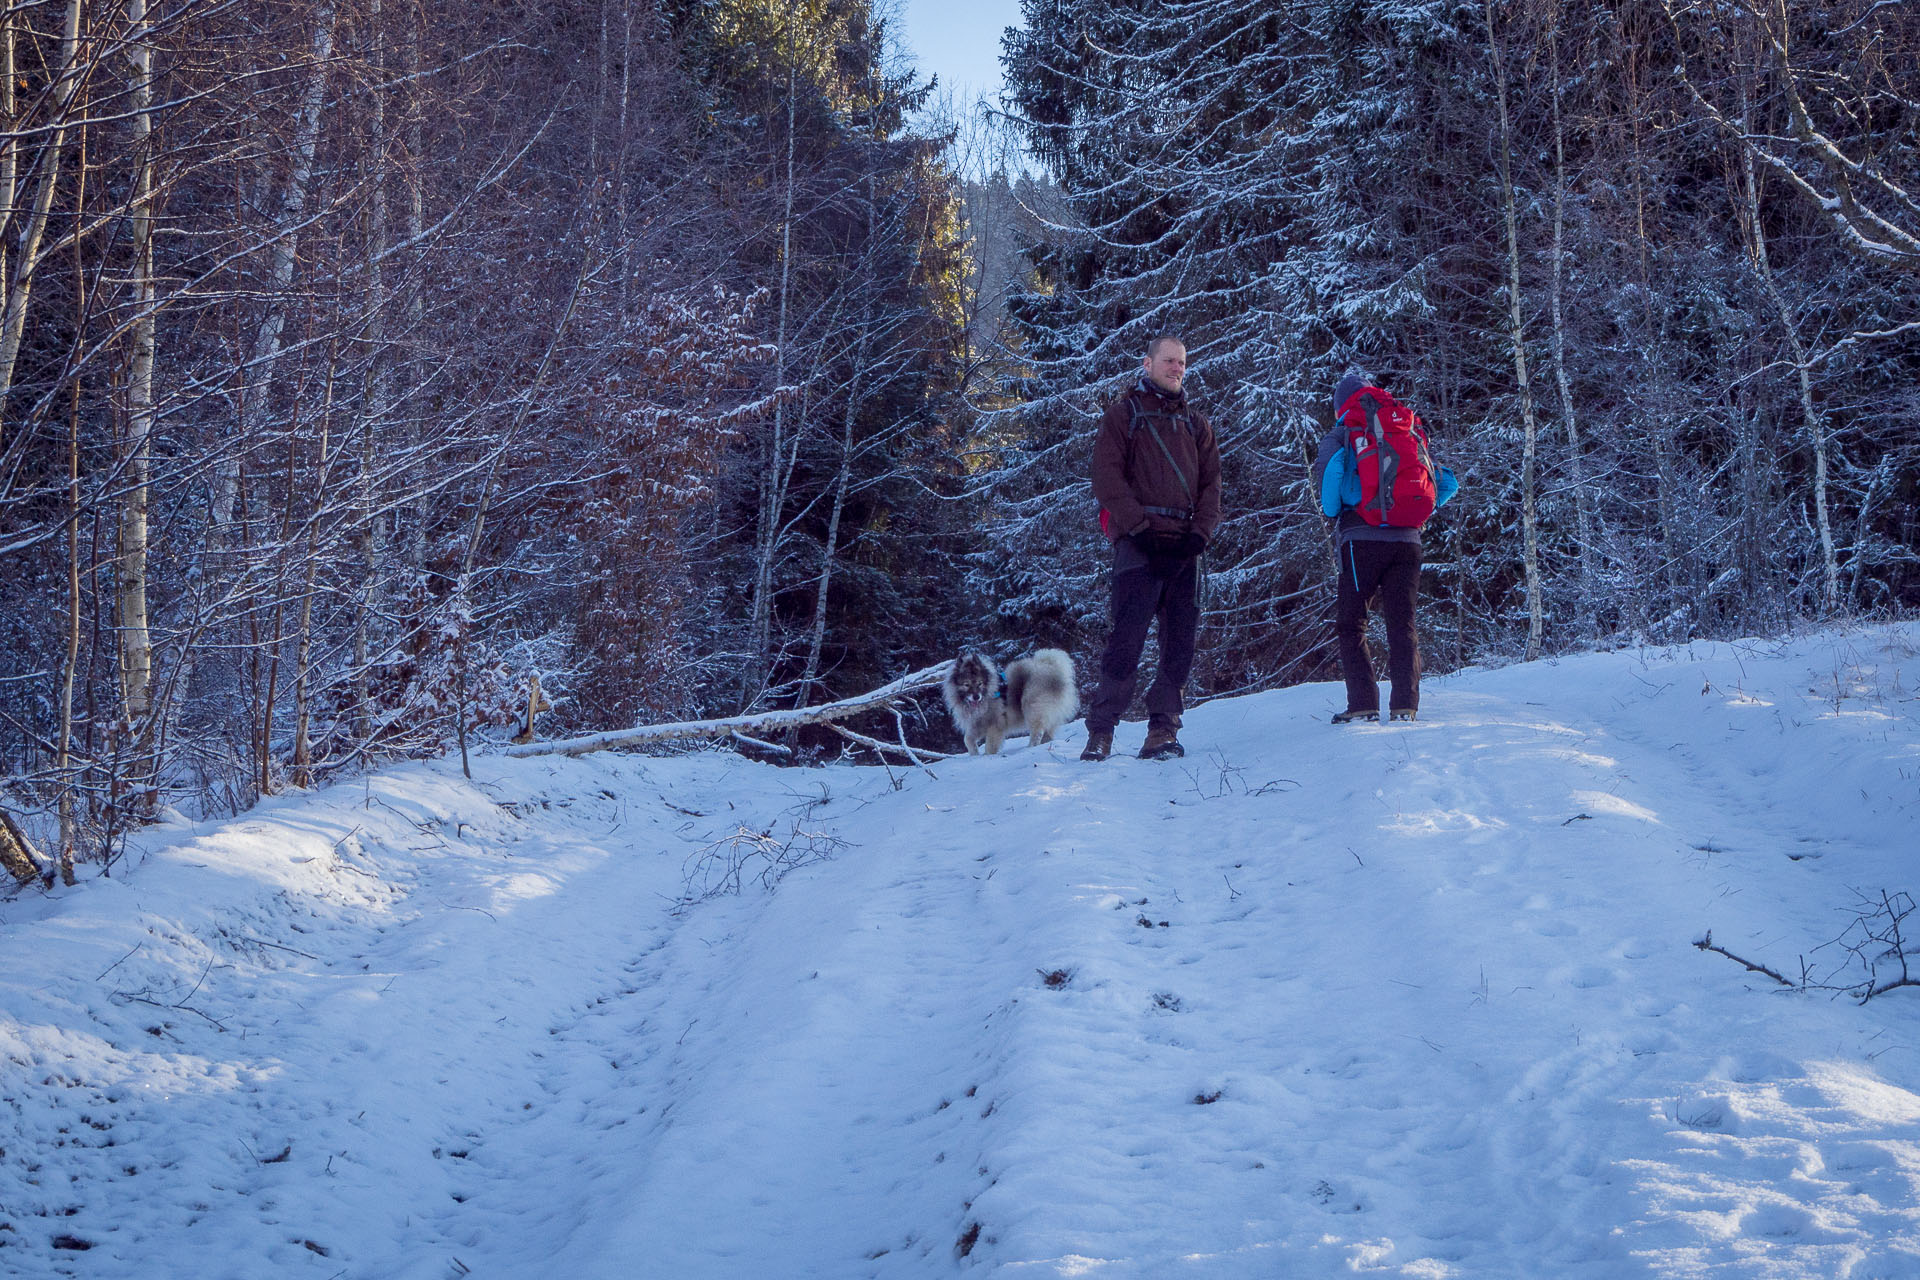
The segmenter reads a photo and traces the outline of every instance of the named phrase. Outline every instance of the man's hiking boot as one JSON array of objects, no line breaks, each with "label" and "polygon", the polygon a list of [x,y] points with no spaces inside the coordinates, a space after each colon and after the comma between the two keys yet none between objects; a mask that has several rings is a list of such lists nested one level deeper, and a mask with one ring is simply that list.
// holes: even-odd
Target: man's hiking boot
[{"label": "man's hiking boot", "polygon": [[1390,721],[1397,722],[1405,721],[1410,722],[1416,719],[1417,709],[1405,708],[1390,710]]},{"label": "man's hiking boot", "polygon": [[1343,725],[1358,721],[1376,722],[1380,719],[1377,709],[1360,710],[1356,709],[1349,709],[1335,714],[1331,718],[1331,723],[1335,725]]},{"label": "man's hiking boot", "polygon": [[1080,757],[1081,760],[1096,762],[1105,760],[1111,754],[1113,735],[1111,731],[1089,731],[1086,743]]},{"label": "man's hiking boot", "polygon": [[1185,754],[1184,747],[1177,741],[1177,729],[1168,727],[1150,727],[1144,743],[1139,754],[1139,758],[1149,760],[1162,760],[1181,757]]}]

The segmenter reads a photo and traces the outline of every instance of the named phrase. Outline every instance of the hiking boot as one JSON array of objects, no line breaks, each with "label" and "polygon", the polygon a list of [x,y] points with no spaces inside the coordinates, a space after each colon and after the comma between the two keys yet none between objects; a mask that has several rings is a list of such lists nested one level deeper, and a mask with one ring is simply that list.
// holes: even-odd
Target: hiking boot
[{"label": "hiking boot", "polygon": [[1411,722],[1416,718],[1417,710],[1410,708],[1391,709],[1390,718],[1393,722],[1407,721]]},{"label": "hiking boot", "polygon": [[1335,725],[1343,725],[1357,721],[1377,722],[1380,718],[1377,709],[1350,709],[1334,714],[1331,718],[1331,723]]},{"label": "hiking boot", "polygon": [[1162,760],[1181,757],[1185,754],[1184,747],[1177,741],[1177,729],[1169,727],[1150,727],[1144,743],[1139,754],[1139,758],[1149,760]]},{"label": "hiking boot", "polygon": [[1111,731],[1089,731],[1086,743],[1080,757],[1081,760],[1096,762],[1105,760],[1111,754],[1113,735]]}]

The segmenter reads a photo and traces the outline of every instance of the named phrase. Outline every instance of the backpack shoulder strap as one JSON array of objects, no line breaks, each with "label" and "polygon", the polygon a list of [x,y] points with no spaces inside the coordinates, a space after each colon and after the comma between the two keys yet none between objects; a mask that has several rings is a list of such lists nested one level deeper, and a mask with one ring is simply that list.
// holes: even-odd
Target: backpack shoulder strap
[{"label": "backpack shoulder strap", "polygon": [[1140,406],[1140,393],[1135,390],[1128,392],[1126,398],[1129,409],[1129,420],[1128,435],[1130,440],[1137,431],[1143,419],[1150,421],[1155,418],[1162,417],[1172,418],[1181,422],[1189,434],[1198,440],[1201,434],[1199,416],[1194,413],[1172,414],[1152,413],[1144,411]]},{"label": "backpack shoulder strap", "polygon": [[1369,394],[1362,393],[1364,397],[1364,411],[1370,433],[1376,445],[1382,441],[1384,433],[1380,423],[1378,411],[1379,407],[1377,399]]},{"label": "backpack shoulder strap", "polygon": [[1144,419],[1147,431],[1173,471],[1187,497],[1190,509],[1185,513],[1153,508],[1148,509],[1181,518],[1192,519],[1191,506],[1195,500],[1193,486],[1154,425],[1152,420],[1157,417],[1171,417],[1176,415],[1146,413],[1141,410],[1137,393],[1129,393],[1128,400],[1130,413],[1129,430],[1129,448],[1135,432]]},{"label": "backpack shoulder strap", "polygon": [[1375,448],[1377,472],[1377,481],[1375,495],[1366,505],[1379,512],[1383,522],[1393,505],[1393,490],[1398,468],[1398,458],[1392,451],[1384,447],[1384,432],[1380,422],[1377,397],[1362,393],[1365,397],[1365,413],[1369,432]]}]

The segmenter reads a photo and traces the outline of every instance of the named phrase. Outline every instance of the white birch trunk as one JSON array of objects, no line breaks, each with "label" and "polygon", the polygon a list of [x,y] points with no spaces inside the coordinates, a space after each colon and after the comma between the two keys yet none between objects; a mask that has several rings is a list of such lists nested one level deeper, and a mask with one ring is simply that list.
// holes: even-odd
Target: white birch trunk
[{"label": "white birch trunk", "polygon": [[1757,174],[1751,147],[1740,147],[1744,181],[1743,218],[1749,233],[1750,255],[1757,275],[1781,325],[1793,359],[1803,425],[1814,454],[1813,494],[1821,576],[1819,600],[1822,614],[1831,614],[1839,605],[1839,575],[1829,505],[1828,444],[1825,422],[1813,400],[1809,356],[1791,312],[1773,274],[1759,207]]},{"label": "white birch trunk", "polygon": [[797,90],[797,68],[793,61],[790,16],[786,170],[782,231],[780,298],[776,334],[775,404],[772,433],[763,445],[756,539],[751,626],[752,668],[743,697],[750,704],[767,684],[772,668],[771,609],[775,563],[781,541],[781,519],[786,493],[784,461],[787,405],[786,387],[791,269],[792,222],[795,199],[795,102]]},{"label": "white birch trunk", "polygon": [[1567,364],[1566,328],[1563,304],[1565,265],[1564,232],[1567,183],[1562,108],[1562,81],[1559,68],[1559,7],[1556,0],[1550,9],[1549,52],[1552,126],[1554,134],[1555,180],[1552,245],[1551,315],[1552,319],[1554,373],[1567,442],[1569,482],[1574,498],[1580,572],[1579,609],[1582,630],[1589,641],[1597,636],[1595,600],[1598,577],[1591,497],[1588,488],[1580,426],[1573,398]]},{"label": "white birch trunk", "polygon": [[865,380],[869,316],[863,313],[861,333],[844,417],[840,459],[819,576],[807,659],[801,681],[800,705],[805,706],[810,699],[812,685],[818,675],[824,644],[829,591],[837,556],[838,533],[850,487],[856,419]]},{"label": "white birch trunk", "polygon": [[291,779],[294,786],[302,788],[312,786],[311,723],[312,618],[320,558],[318,509],[324,501],[331,469],[329,452],[337,354],[330,350],[316,455],[316,479],[313,496],[314,511],[308,519],[305,580],[297,633],[295,679],[295,717]]},{"label": "white birch trunk", "polygon": [[[800,683],[800,706],[810,702],[813,684],[819,672],[827,620],[828,598],[837,556],[838,533],[850,489],[857,417],[866,383],[868,357],[874,320],[872,287],[865,271],[855,271],[854,277],[861,294],[858,335],[843,422],[840,456],[817,589],[807,658]],[[873,154],[865,157],[865,249],[871,255],[875,239],[878,207]],[[875,103],[872,109],[872,143],[880,142],[880,114]]]},{"label": "white birch trunk", "polygon": [[[73,884],[73,867],[79,835],[76,807],[77,778],[73,774],[72,744],[74,696],[81,642],[82,612],[82,575],[79,530],[82,508],[81,463],[81,380],[74,378],[68,435],[67,616],[66,647],[61,676],[56,763],[59,786],[58,812],[59,832],[58,862],[67,884]],[[76,290],[76,310],[84,309],[84,302]]]},{"label": "white birch trunk", "polygon": [[[50,216],[61,169],[70,109],[81,79],[79,63],[81,0],[68,0],[65,11],[58,72],[53,85],[51,115],[55,128],[45,141],[31,205],[19,237],[19,252],[10,277],[5,278],[4,314],[0,316],[0,414],[4,415],[5,402],[25,330],[29,300],[43,236]],[[11,212],[16,196],[18,139],[8,138],[6,150],[10,165],[0,176]],[[16,75],[13,16],[10,12],[5,33],[9,94]],[[5,443],[4,416],[0,417],[0,445]],[[10,110],[8,124],[14,124]]]},{"label": "white birch trunk", "polygon": [[[424,28],[425,16],[418,0],[413,5],[413,38],[407,126],[409,163],[405,166],[408,195],[407,218],[407,243],[417,251],[425,230],[424,205],[424,110],[422,85],[425,80]],[[413,457],[419,459],[410,478],[415,494],[411,522],[404,549],[407,565],[418,574],[425,570],[428,543],[427,532],[432,509],[425,461],[427,438],[424,415],[414,412],[412,437]],[[419,343],[425,328],[425,291],[417,270],[412,273],[407,303],[409,343]]]},{"label": "white birch trunk", "polygon": [[1489,45],[1494,66],[1499,128],[1499,163],[1503,197],[1508,258],[1509,330],[1523,422],[1523,444],[1521,484],[1524,570],[1529,624],[1525,656],[1528,661],[1538,659],[1545,622],[1540,577],[1536,487],[1537,473],[1537,426],[1526,358],[1518,247],[1516,199],[1512,178],[1511,140],[1507,101],[1507,82],[1504,56],[1495,36],[1492,0],[1483,0]]},{"label": "white birch trunk", "polygon": [[622,34],[621,71],[614,182],[617,219],[617,242],[622,258],[620,304],[623,315],[631,311],[633,283],[637,274],[630,265],[632,242],[630,228],[631,198],[627,188],[627,174],[631,113],[634,15],[633,0],[622,0]]},{"label": "white birch trunk", "polygon": [[21,141],[11,133],[16,126],[16,33],[17,11],[9,5],[0,14],[0,76],[0,119],[4,120],[8,135],[0,138],[0,299],[11,295],[11,258],[9,253],[18,179],[18,157]]},{"label": "white birch trunk", "polygon": [[[1643,129],[1649,115],[1639,77],[1645,74],[1640,51],[1626,35],[1617,12],[1614,18],[1629,93],[1630,165],[1635,220],[1636,260],[1644,333],[1639,352],[1644,366],[1653,362],[1663,324],[1655,309],[1647,212],[1649,200],[1645,182],[1647,170]],[[1656,498],[1665,581],[1670,599],[1680,596],[1682,538],[1674,522],[1675,483],[1668,423],[1663,412],[1653,411],[1646,429],[1655,464]],[[1647,613],[1644,585],[1637,583],[1626,601],[1631,616],[1640,624],[1655,625]]]},{"label": "white birch trunk", "polygon": [[140,725],[151,712],[152,654],[147,595],[148,526],[150,452],[155,416],[153,381],[156,353],[155,289],[153,251],[154,213],[154,164],[152,152],[152,50],[147,23],[147,0],[128,0],[131,130],[132,153],[135,166],[131,222],[132,237],[131,296],[134,318],[128,332],[130,349],[126,388],[126,436],[123,446],[124,497],[121,504],[116,582],[123,720],[131,730]]},{"label": "white birch trunk", "polygon": [[[364,741],[371,731],[370,672],[374,626],[381,607],[382,558],[384,554],[384,520],[375,503],[376,438],[390,411],[390,355],[387,342],[387,301],[382,259],[389,241],[386,187],[388,143],[384,87],[375,89],[370,104],[370,190],[367,259],[367,337],[370,349],[362,429],[360,467],[355,498],[355,520],[359,530],[359,550],[364,572],[357,602],[353,644],[353,687],[357,735]],[[381,0],[369,0],[369,19],[373,33],[373,81],[381,87],[386,81],[385,35]]]},{"label": "white birch trunk", "polygon": [[215,476],[208,532],[209,550],[217,555],[227,550],[238,489],[241,452],[254,439],[270,413],[273,372],[287,315],[287,293],[294,275],[299,244],[298,226],[306,212],[337,19],[337,0],[323,0],[315,16],[307,77],[295,130],[291,166],[274,219],[275,232],[266,283],[266,307],[250,347],[239,433],[240,447],[226,451]]}]

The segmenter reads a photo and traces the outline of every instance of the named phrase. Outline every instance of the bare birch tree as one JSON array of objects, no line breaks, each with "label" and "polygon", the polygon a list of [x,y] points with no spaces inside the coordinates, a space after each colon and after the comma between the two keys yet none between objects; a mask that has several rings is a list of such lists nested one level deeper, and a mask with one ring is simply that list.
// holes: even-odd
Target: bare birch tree
[{"label": "bare birch tree", "polygon": [[775,347],[773,419],[760,451],[759,496],[751,594],[750,665],[743,704],[750,707],[767,687],[773,664],[772,612],[776,565],[780,552],[788,476],[788,419],[793,399],[788,388],[790,310],[793,287],[793,226],[796,192],[796,177],[798,65],[793,48],[794,4],[788,3],[787,83],[784,176],[780,233],[778,306]]},{"label": "bare birch tree", "polygon": [[[81,55],[81,0],[66,0],[57,61],[47,96],[48,129],[30,167],[23,172],[19,158],[26,131],[15,129],[17,106],[9,100],[7,111],[8,133],[2,142],[5,157],[0,162],[0,205],[7,216],[0,224],[0,238],[12,230],[12,215],[17,203],[17,182],[28,181],[32,192],[17,238],[18,247],[11,265],[0,250],[0,287],[4,287],[4,304],[0,311],[0,446],[5,446],[6,404],[25,331],[35,276],[42,264],[43,242],[60,182],[73,105],[85,68]],[[16,21],[21,9],[8,4],[0,37],[0,56],[4,56],[8,99],[12,99],[18,75]]]},{"label": "bare birch tree", "polygon": [[121,663],[122,715],[126,733],[138,732],[151,713],[152,645],[148,611],[148,521],[150,494],[150,450],[155,421],[154,379],[157,325],[154,271],[154,200],[153,49],[147,25],[147,0],[127,0],[130,127],[130,155],[134,173],[129,222],[131,231],[129,353],[126,386],[125,437],[122,443],[123,476],[116,579]]},{"label": "bare birch tree", "polygon": [[[1773,271],[1760,204],[1760,182],[1752,148],[1740,148],[1739,223],[1747,241],[1749,260],[1769,301],[1791,355],[1802,422],[1813,458],[1811,492],[1817,536],[1820,578],[1819,605],[1822,614],[1831,614],[1839,603],[1839,573],[1829,503],[1829,445],[1824,417],[1814,403],[1809,353],[1792,310],[1781,291]],[[1743,122],[1749,118],[1749,110],[1742,109]]]},{"label": "bare birch tree", "polygon": [[1539,657],[1544,626],[1537,507],[1537,450],[1538,432],[1527,360],[1520,268],[1517,203],[1513,173],[1512,134],[1509,116],[1506,57],[1495,30],[1493,0],[1482,0],[1487,39],[1493,68],[1498,127],[1496,146],[1502,196],[1507,256],[1508,335],[1522,420],[1522,468],[1521,473],[1522,545],[1528,625],[1525,655],[1529,662]]},{"label": "bare birch tree", "polygon": [[262,288],[262,310],[251,339],[244,370],[235,446],[223,452],[214,482],[208,534],[210,549],[217,555],[229,550],[240,477],[242,451],[260,434],[272,410],[274,375],[289,308],[287,294],[293,281],[308,207],[338,18],[338,0],[320,0],[313,14],[302,92],[296,114],[288,170],[274,202],[267,270]]},{"label": "bare birch tree", "polygon": [[1562,26],[1559,0],[1549,0],[1545,56],[1549,69],[1554,177],[1550,299],[1553,367],[1561,418],[1566,437],[1566,472],[1574,503],[1579,572],[1577,611],[1586,640],[1595,636],[1594,596],[1598,586],[1596,534],[1584,446],[1569,368],[1565,292],[1567,255],[1565,229],[1568,183],[1564,115],[1564,89],[1561,67]]}]

